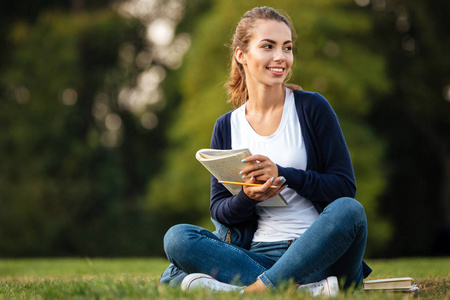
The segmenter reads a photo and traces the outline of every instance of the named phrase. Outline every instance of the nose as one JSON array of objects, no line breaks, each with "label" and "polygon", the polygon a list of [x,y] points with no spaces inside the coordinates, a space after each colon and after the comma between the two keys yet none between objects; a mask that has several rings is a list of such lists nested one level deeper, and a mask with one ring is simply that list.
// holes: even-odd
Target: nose
[{"label": "nose", "polygon": [[277,48],[277,49],[274,54],[273,60],[277,62],[283,62],[285,59],[285,55],[282,48]]}]

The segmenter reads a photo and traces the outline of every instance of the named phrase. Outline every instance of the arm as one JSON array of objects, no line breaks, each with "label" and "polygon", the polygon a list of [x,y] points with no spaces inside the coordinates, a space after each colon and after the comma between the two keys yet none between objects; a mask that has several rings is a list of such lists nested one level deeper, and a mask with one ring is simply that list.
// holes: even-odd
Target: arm
[{"label": "arm", "polygon": [[355,197],[356,191],[356,186],[353,168],[350,156],[337,116],[326,99],[317,93],[303,93],[301,96],[301,109],[297,109],[307,149],[308,159],[308,166],[306,171],[287,167],[278,166],[279,174],[287,179],[287,183],[289,187],[294,189],[302,196],[312,201],[327,204],[341,197]]},{"label": "arm", "polygon": [[[211,175],[211,187],[210,212],[212,218],[225,225],[231,225],[240,223],[255,217],[254,212],[254,208],[258,202],[247,197],[243,190],[238,194],[234,196],[221,184],[217,182],[217,179]],[[231,149],[231,135],[229,123],[229,116],[225,115],[218,119],[215,125],[211,141],[211,149]]]}]

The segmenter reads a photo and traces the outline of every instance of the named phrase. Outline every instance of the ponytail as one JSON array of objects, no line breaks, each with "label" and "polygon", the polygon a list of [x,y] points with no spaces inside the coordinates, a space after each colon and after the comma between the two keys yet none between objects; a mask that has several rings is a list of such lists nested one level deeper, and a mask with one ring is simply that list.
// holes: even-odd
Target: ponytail
[{"label": "ponytail", "polygon": [[246,81],[245,76],[245,71],[242,65],[233,57],[232,59],[229,80],[226,85],[228,91],[229,97],[229,101],[234,109],[239,107],[245,103],[248,99],[248,93]]}]

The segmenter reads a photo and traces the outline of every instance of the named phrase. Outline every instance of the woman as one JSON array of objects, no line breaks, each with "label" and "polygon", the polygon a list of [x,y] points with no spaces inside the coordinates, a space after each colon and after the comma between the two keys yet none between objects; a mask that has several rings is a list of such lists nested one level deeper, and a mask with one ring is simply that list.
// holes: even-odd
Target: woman
[{"label": "woman", "polygon": [[[295,31],[289,19],[272,8],[259,7],[245,13],[237,27],[233,40],[233,55],[229,84],[230,101],[235,109],[219,118],[215,125],[211,143],[213,149],[249,148],[254,155],[247,158],[248,166],[241,170],[241,175],[248,182],[263,184],[257,187],[244,187],[238,195],[234,196],[212,176],[211,181],[211,217],[217,228],[215,234],[196,226],[183,224],[172,227],[167,233],[164,240],[165,251],[172,265],[172,270],[182,270],[182,289],[199,287],[225,291],[236,290],[247,293],[261,293],[277,287],[290,280],[315,294],[337,295],[339,281],[344,288],[361,284],[363,279],[371,271],[363,262],[367,233],[367,222],[363,207],[355,200],[356,186],[350,156],[336,116],[328,102],[320,94],[302,91],[300,87],[286,84],[292,66]],[[289,204],[284,207],[264,207],[257,204],[280,193]]]}]

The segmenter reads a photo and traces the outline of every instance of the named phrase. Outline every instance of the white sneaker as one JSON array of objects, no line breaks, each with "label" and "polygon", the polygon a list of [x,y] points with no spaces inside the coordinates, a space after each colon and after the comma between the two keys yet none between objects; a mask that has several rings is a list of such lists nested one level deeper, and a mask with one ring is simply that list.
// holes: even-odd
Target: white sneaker
[{"label": "white sneaker", "polygon": [[240,291],[240,293],[244,293],[243,287],[229,284],[221,282],[215,279],[209,275],[200,273],[193,273],[186,276],[183,280],[181,284],[181,289],[184,291],[188,291],[198,289],[202,289],[209,290],[217,292],[229,292]]},{"label": "white sneaker", "polygon": [[319,282],[301,285],[298,289],[300,291],[305,290],[310,292],[311,296],[322,296],[335,297],[338,295],[339,291],[339,286],[337,277],[332,276],[325,279]]}]

